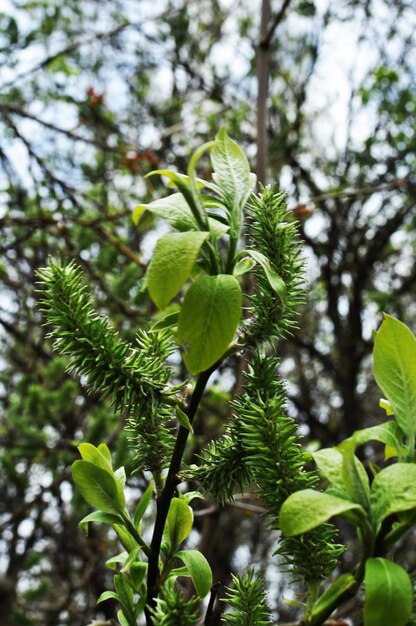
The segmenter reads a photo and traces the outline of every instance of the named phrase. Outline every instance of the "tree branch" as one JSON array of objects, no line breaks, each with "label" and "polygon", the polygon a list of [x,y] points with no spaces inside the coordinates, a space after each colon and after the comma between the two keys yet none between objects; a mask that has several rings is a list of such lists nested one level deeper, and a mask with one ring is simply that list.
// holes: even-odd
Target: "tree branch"
[{"label": "tree branch", "polygon": [[[182,459],[189,433],[187,428],[180,426],[174,448],[168,473],[164,487],[160,496],[157,500],[157,510],[152,539],[150,546],[150,555],[148,563],[147,591],[148,591],[146,612],[146,622],[147,626],[152,626],[153,622],[152,616],[150,610],[154,607],[156,595],[158,591],[159,561],[160,550],[164,528],[170,505],[172,499],[179,481],[178,475],[181,465]],[[218,368],[218,362],[209,369],[199,374],[189,406],[186,412],[190,423],[192,423],[197,411],[204,391],[209,378],[213,372]]]}]

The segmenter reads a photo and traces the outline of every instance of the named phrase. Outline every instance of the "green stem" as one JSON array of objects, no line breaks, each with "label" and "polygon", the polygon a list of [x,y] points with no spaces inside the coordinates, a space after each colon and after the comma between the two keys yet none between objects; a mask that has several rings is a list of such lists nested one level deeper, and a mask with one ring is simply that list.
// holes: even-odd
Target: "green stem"
[{"label": "green stem", "polygon": [[150,557],[151,552],[150,549],[136,529],[134,525],[131,521],[127,514],[122,514],[123,521],[127,529],[146,555],[146,556]]},{"label": "green stem", "polygon": [[220,267],[215,246],[209,241],[206,241],[206,246],[208,250],[211,264],[211,272],[214,276],[220,273]]},{"label": "green stem", "polygon": [[305,610],[304,619],[306,625],[312,614],[312,611],[315,604],[319,595],[320,584],[320,580],[312,580],[308,582],[308,590],[307,601]]},{"label": "green stem", "polygon": [[[174,448],[169,469],[164,488],[160,496],[157,500],[157,507],[155,523],[150,548],[150,554],[148,562],[147,591],[147,606],[145,610],[147,626],[152,626],[153,622],[150,610],[155,606],[155,599],[159,589],[159,566],[160,550],[164,528],[170,505],[179,481],[178,474],[181,464],[189,432],[187,428],[180,426]],[[199,374],[189,406],[186,411],[189,421],[192,424],[194,418],[207,383],[209,378],[218,366],[218,362],[209,369]]]},{"label": "green stem", "polygon": [[238,238],[230,237],[230,240],[227,261],[225,271],[225,273],[230,274],[232,274],[234,268],[236,251],[238,242]]}]

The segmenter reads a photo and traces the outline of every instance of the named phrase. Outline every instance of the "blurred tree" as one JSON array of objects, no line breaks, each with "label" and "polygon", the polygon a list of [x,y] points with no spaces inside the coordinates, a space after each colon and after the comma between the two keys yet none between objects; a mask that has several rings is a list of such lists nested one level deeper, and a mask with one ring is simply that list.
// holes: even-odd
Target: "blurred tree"
[{"label": "blurred tree", "polygon": [[[415,317],[415,211],[415,74],[410,62],[414,46],[415,13],[409,1],[347,0],[336,4],[311,0],[263,1],[263,12],[256,3],[219,0],[101,1],[20,0],[6,3],[0,14],[0,163],[1,290],[0,303],[0,465],[0,524],[1,616],[5,624],[86,625],[97,613],[95,601],[108,582],[102,559],[110,539],[98,525],[86,540],[78,529],[72,506],[84,506],[72,491],[68,470],[78,440],[107,441],[125,463],[127,452],[121,426],[115,422],[110,406],[91,396],[65,372],[65,361],[52,355],[36,302],[34,269],[45,265],[49,255],[76,258],[90,277],[99,306],[128,339],[153,312],[141,292],[141,282],[157,222],[148,215],[134,228],[130,216],[133,205],[153,199],[158,181],[142,177],[156,167],[183,166],[186,156],[223,123],[254,159],[258,140],[259,178],[279,181],[301,223],[308,257],[309,302],[304,308],[300,329],[282,352],[284,374],[288,376],[292,412],[298,417],[305,435],[329,445],[376,417],[377,400],[368,376],[371,335],[384,309],[411,324]],[[265,571],[272,540],[257,519],[260,503],[236,502],[236,511],[201,510],[202,543],[215,561],[214,574],[224,582],[231,564],[242,566],[248,550]],[[227,369],[204,401],[207,418],[188,454],[198,450],[198,437],[215,436],[218,429],[216,417],[229,399],[238,370]],[[146,476],[129,476],[133,499],[146,485]],[[111,603],[98,610],[106,620],[114,616]],[[292,614],[280,606],[281,621]]]}]

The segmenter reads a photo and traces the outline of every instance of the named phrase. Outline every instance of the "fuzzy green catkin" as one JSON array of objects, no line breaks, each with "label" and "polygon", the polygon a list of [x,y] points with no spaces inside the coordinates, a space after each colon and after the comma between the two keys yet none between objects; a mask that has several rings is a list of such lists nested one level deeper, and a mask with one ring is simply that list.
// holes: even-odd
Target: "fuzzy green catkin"
[{"label": "fuzzy green catkin", "polygon": [[249,328],[250,345],[257,345],[263,341],[269,342],[287,336],[296,325],[297,308],[304,302],[303,275],[304,261],[296,224],[293,221],[293,216],[287,208],[284,193],[279,193],[274,186],[262,187],[258,196],[252,196],[248,205],[247,226],[249,248],[261,253],[267,258],[271,269],[284,281],[286,293],[284,299],[274,291],[262,267],[257,266],[254,271],[256,276],[256,287],[254,295],[250,297],[252,309],[252,319]]},{"label": "fuzzy green catkin", "polygon": [[161,469],[169,457],[173,444],[173,437],[165,423],[172,419],[171,410],[165,403],[165,389],[170,377],[170,368],[163,362],[174,349],[167,335],[162,332],[154,333],[138,332],[135,347],[122,340],[106,318],[97,315],[87,287],[84,283],[81,269],[73,262],[63,265],[51,262],[49,266],[38,272],[42,297],[42,310],[53,329],[48,336],[55,340],[54,348],[68,358],[68,370],[85,377],[91,390],[110,400],[117,412],[127,413],[129,437],[135,449],[134,467],[155,472]]},{"label": "fuzzy green catkin", "polygon": [[163,587],[159,596],[156,600],[156,606],[153,612],[153,626],[194,626],[198,621],[198,600],[195,596],[185,600],[184,596],[175,586],[172,580],[168,580]]},{"label": "fuzzy green catkin", "polygon": [[210,494],[218,505],[222,506],[227,502],[234,501],[234,492],[237,485],[242,493],[251,480],[250,471],[245,461],[245,451],[228,428],[226,433],[218,439],[209,443],[202,455],[198,455],[199,466],[194,465],[182,473],[186,479],[198,481],[202,489]]},{"label": "fuzzy green catkin", "polygon": [[[319,479],[316,472],[305,469],[305,457],[300,444],[295,421],[286,415],[286,394],[284,384],[276,378],[277,359],[262,355],[257,351],[253,351],[249,372],[245,376],[244,393],[234,402],[235,414],[232,430],[246,452],[246,462],[251,472],[255,489],[267,507],[272,528],[279,528],[279,515],[281,506],[287,497],[296,491],[316,487]],[[278,551],[291,566],[293,574],[311,580],[326,578],[333,570],[345,547],[334,543],[337,531],[332,526],[325,524],[314,530],[299,537],[282,538],[280,547]]]},{"label": "fuzzy green catkin", "polygon": [[267,626],[271,624],[271,621],[266,599],[263,579],[254,577],[254,573],[245,571],[242,577],[236,576],[232,576],[234,588],[226,588],[226,596],[224,601],[231,605],[232,610],[225,612],[221,619],[222,623],[228,626]]}]

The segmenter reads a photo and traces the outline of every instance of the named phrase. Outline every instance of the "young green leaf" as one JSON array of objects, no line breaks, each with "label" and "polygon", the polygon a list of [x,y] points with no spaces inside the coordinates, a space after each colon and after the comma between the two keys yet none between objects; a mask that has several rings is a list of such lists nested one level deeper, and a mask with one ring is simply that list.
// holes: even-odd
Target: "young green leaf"
[{"label": "young green leaf", "polygon": [[[345,516],[346,513],[358,514],[357,521],[365,515],[364,509],[359,505],[335,496],[310,489],[306,489],[294,493],[286,499],[281,508],[279,518],[279,525],[283,534],[287,536],[292,536],[305,533],[313,529],[337,515]],[[351,519],[351,515],[348,515],[348,519]]]},{"label": "young green leaf", "polygon": [[343,456],[342,467],[342,478],[347,490],[353,501],[361,505],[368,513],[370,509],[370,489],[368,476],[363,465],[354,454],[354,442],[351,441],[346,443],[344,441],[340,448]]},{"label": "young green leaf", "polygon": [[123,567],[129,555],[128,552],[124,551],[125,552],[120,553],[109,558],[105,563],[106,567],[107,567],[112,570],[116,570],[118,566],[120,563]]},{"label": "young green leaf", "polygon": [[115,525],[113,528],[117,535],[121,544],[125,550],[129,553],[135,549],[138,545],[136,540],[132,536],[128,530],[126,529],[124,525]]},{"label": "young green leaf", "polygon": [[114,584],[119,601],[123,611],[124,616],[128,622],[129,626],[137,626],[134,611],[134,603],[133,590],[126,576],[122,574],[116,574],[114,577]]},{"label": "young green leaf", "polygon": [[203,599],[209,592],[212,586],[212,572],[207,560],[198,550],[187,550],[178,552],[176,556],[183,561],[188,570],[198,596]]},{"label": "young green leaf", "polygon": [[189,277],[203,243],[209,237],[209,233],[195,232],[191,231],[187,233],[169,233],[160,238],[156,245],[153,256],[147,271],[147,286],[150,296],[159,309],[164,309],[179,291]]},{"label": "young green leaf", "polygon": [[[91,463],[107,471],[112,474],[112,469],[111,462],[109,462],[107,454],[105,450],[103,454],[103,448],[100,449],[89,443],[83,443],[78,446],[78,449],[83,460]],[[111,461],[111,454],[110,459]]]},{"label": "young green leaf", "polygon": [[[180,231],[197,231],[199,228],[194,216],[187,202],[182,193],[176,193],[169,196],[154,201],[148,204],[137,205],[133,211],[133,220],[137,225],[144,211],[148,211],[160,218],[164,219],[176,229]],[[211,232],[217,237],[224,235],[228,230],[228,226],[218,221],[217,219],[209,218],[208,221]]]},{"label": "young green leaf", "polygon": [[213,176],[214,181],[220,188],[229,210],[237,209],[241,209],[254,189],[256,179],[255,175],[250,173],[250,167],[246,157],[237,143],[230,138],[223,127],[217,134],[215,143],[210,152],[212,166],[214,171]]},{"label": "young green leaf", "polygon": [[72,472],[73,478],[84,499],[92,506],[106,513],[115,514],[123,514],[125,507],[125,499],[123,490],[120,484],[110,472],[82,459],[72,464]]},{"label": "young green leaf", "polygon": [[159,319],[151,326],[151,331],[157,331],[177,326],[180,312],[181,311],[177,310]]},{"label": "young green leaf", "polygon": [[[111,453],[107,445],[103,442],[98,445],[97,449],[104,457],[107,461],[110,467],[112,468],[112,460]],[[89,459],[85,459],[83,460],[87,460]]]},{"label": "young green leaf", "polygon": [[125,561],[123,566],[120,571],[120,573],[130,572],[129,571],[132,564],[137,562],[139,559],[140,548],[138,547],[131,551]]},{"label": "young green leaf", "polygon": [[80,521],[78,525],[86,531],[88,530],[88,523],[93,522],[107,523],[111,525],[116,524],[123,524],[123,520],[121,516],[102,512],[103,511],[94,511],[86,516]]},{"label": "young green leaf", "polygon": [[233,273],[234,276],[239,276],[251,271],[256,264],[254,260],[248,257],[244,257],[236,263]]},{"label": "young green leaf", "polygon": [[386,314],[379,331],[375,332],[374,349],[374,375],[377,383],[390,403],[397,421],[402,430],[413,440],[416,430],[416,338],[407,326],[398,320]]},{"label": "young green leaf", "polygon": [[134,516],[134,525],[137,530],[141,520],[152,500],[153,492],[153,483],[151,482],[143,494],[137,506]]},{"label": "young green leaf", "polygon": [[390,421],[382,424],[356,431],[354,433],[349,439],[345,440],[341,446],[352,440],[355,448],[366,444],[371,441],[378,441],[396,448],[402,446],[403,434],[400,428],[396,422]]},{"label": "young green leaf", "polygon": [[114,599],[118,601],[118,597],[116,593],[112,591],[104,591],[99,597],[97,601],[97,605],[98,604],[105,601],[109,599]]},{"label": "young green leaf", "polygon": [[393,513],[410,510],[416,507],[416,465],[408,463],[397,463],[384,469],[376,475],[372,484],[371,495],[371,506],[374,518],[376,522],[381,523],[384,518]]},{"label": "young green leaf", "polygon": [[413,599],[412,583],[406,571],[399,565],[389,560],[382,558],[371,558],[366,561],[365,572],[364,626],[380,626],[384,624],[393,626],[405,626],[411,616]]},{"label": "young green leaf", "polygon": [[321,615],[326,616],[329,607],[333,607],[338,599],[340,601],[348,593],[354,594],[358,586],[358,584],[354,576],[348,573],[344,573],[339,576],[326,590],[313,607],[312,618],[316,624],[317,623]]},{"label": "young green leaf", "polygon": [[177,419],[179,424],[188,430],[192,433],[194,432],[191,424],[187,415],[180,407],[176,406],[175,409]]},{"label": "young green leaf", "polygon": [[348,499],[348,496],[345,485],[342,478],[342,460],[343,458],[341,452],[336,448],[324,448],[311,453],[312,456],[317,466],[320,476],[325,479],[338,490],[345,493],[346,499]]},{"label": "young green leaf", "polygon": [[119,483],[124,488],[127,479],[126,474],[125,468],[122,466],[113,472],[114,476]]},{"label": "young green leaf", "polygon": [[132,626],[131,623],[126,617],[122,609],[117,612],[117,618],[121,626]]},{"label": "young green leaf", "polygon": [[[320,475],[327,480],[335,488],[336,494],[345,499],[364,504],[355,500],[354,490],[350,490],[352,486],[349,482],[347,468],[343,469],[344,463],[344,458],[340,448],[325,448],[312,453],[312,455],[318,468]],[[359,475],[360,482],[367,483],[368,490],[368,480],[366,472],[362,464],[356,458],[356,469]]]},{"label": "young green leaf", "polygon": [[241,317],[242,298],[241,289],[237,281],[233,276],[224,274],[213,276],[205,276],[193,283],[186,293],[180,315],[178,329],[178,341],[185,346],[184,361],[192,375],[207,369],[217,361],[224,353],[233,339]]},{"label": "young green leaf", "polygon": [[135,562],[130,565],[129,572],[131,579],[137,593],[139,591],[140,587],[143,582],[147,572],[147,563],[141,562]]},{"label": "young green leaf", "polygon": [[287,296],[286,287],[285,283],[281,277],[271,268],[270,263],[266,256],[260,252],[256,250],[247,250],[247,253],[261,266],[265,273],[267,279],[270,285],[275,292],[279,297],[283,304],[287,303],[286,302]]},{"label": "young green leaf", "polygon": [[185,501],[176,497],[172,498],[164,530],[164,535],[169,542],[170,546],[175,548],[181,544],[188,536],[192,528],[193,520],[193,514],[192,510]]}]

